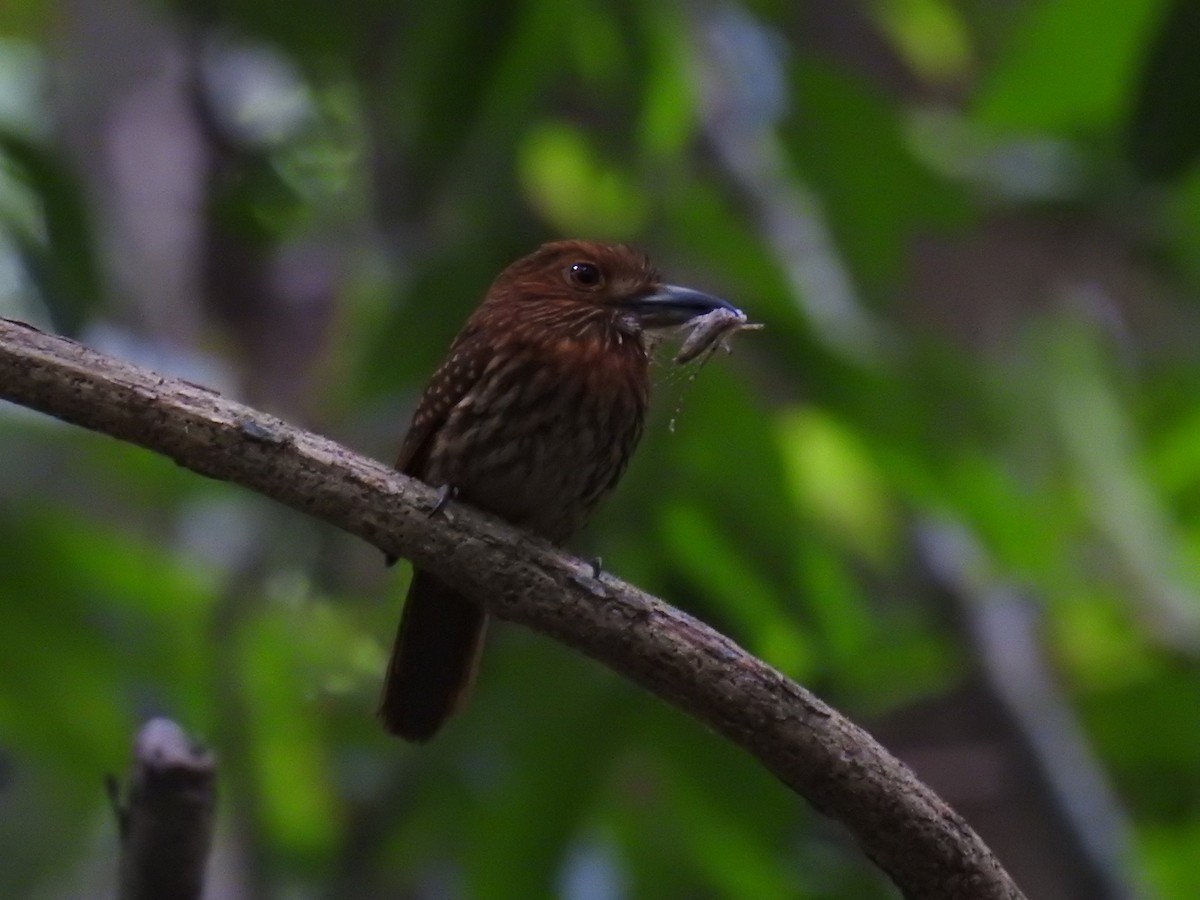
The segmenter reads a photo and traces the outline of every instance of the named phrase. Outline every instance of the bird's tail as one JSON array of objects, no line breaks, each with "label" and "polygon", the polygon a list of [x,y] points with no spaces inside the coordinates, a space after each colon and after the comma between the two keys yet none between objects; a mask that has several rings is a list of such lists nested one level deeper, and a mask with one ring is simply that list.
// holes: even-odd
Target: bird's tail
[{"label": "bird's tail", "polygon": [[379,714],[388,731],[409,741],[422,742],[431,738],[450,715],[463,704],[473,683],[482,647],[487,617],[485,611],[425,572],[414,571],[387,672]]}]

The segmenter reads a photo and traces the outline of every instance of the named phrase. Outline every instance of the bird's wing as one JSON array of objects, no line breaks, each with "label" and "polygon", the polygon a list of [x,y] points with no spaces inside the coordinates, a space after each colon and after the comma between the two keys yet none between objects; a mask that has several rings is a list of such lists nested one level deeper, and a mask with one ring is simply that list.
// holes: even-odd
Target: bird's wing
[{"label": "bird's wing", "polygon": [[[401,473],[424,480],[434,439],[454,408],[469,392],[482,375],[486,363],[485,348],[482,342],[474,340],[475,330],[468,327],[456,339],[446,359],[430,379],[418,403],[409,429],[402,444],[395,467]],[[398,560],[390,554],[386,557],[389,567]]]},{"label": "bird's wing", "polygon": [[475,335],[474,329],[463,330],[455,341],[446,359],[430,379],[417,405],[410,428],[403,441],[395,467],[402,473],[423,479],[435,435],[446,421],[451,411],[468,393],[480,378],[487,362],[482,342],[473,339]]}]

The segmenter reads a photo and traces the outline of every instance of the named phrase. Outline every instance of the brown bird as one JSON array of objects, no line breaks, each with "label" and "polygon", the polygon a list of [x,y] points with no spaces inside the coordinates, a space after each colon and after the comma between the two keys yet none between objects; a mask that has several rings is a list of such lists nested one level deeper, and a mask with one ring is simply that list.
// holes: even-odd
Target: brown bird
[{"label": "brown bird", "polygon": [[[650,387],[648,332],[676,327],[718,309],[737,310],[727,302],[704,293],[664,283],[646,256],[631,247],[571,240],[546,244],[502,271],[452,344],[447,357],[428,383],[417,406],[396,466],[399,470],[558,544],[583,526],[600,499],[616,485],[641,435]],[[414,571],[387,672],[379,715],[388,731],[411,741],[428,741],[462,702],[472,683],[480,654],[487,617],[485,611],[425,571]]]}]

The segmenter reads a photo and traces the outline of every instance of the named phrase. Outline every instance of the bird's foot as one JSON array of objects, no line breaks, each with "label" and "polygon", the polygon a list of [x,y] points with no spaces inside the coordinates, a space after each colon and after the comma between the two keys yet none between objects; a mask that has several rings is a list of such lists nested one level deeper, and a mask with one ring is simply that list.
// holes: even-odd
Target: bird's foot
[{"label": "bird's foot", "polygon": [[571,582],[593,596],[600,598],[605,598],[609,595],[608,590],[604,584],[602,578],[603,572],[601,559],[597,557],[589,560],[590,573],[584,574],[574,574],[570,576]]},{"label": "bird's foot", "polygon": [[428,512],[428,517],[432,518],[438,515],[444,511],[450,502],[456,499],[459,493],[458,488],[450,484],[446,484],[438,488],[434,504]]}]

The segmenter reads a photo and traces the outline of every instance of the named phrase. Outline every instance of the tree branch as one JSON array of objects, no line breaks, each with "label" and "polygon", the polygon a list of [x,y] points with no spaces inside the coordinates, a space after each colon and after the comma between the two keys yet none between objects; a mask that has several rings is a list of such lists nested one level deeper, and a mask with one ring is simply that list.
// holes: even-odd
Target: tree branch
[{"label": "tree branch", "polygon": [[216,798],[216,771],[213,756],[192,743],[177,724],[167,719],[152,719],[140,729],[135,741],[134,757],[127,797],[122,801],[115,779],[108,784],[121,831],[118,900],[158,900],[169,897],[178,900],[200,900],[214,823]]},{"label": "tree branch", "polygon": [[498,520],[460,504],[452,504],[445,516],[427,516],[436,499],[433,489],[321,437],[224,398],[209,389],[145,370],[17,322],[0,319],[0,397],[167,455],[190,470],[241,485],[365,539],[385,552],[407,557],[506,620],[528,626],[598,660],[690,714],[754,755],[777,777],[823,813],[843,823],[866,854],[911,898],[926,900],[1015,900],[1023,895],[980,839],[954,811],[862,730],[807,691],[698,620],[617,579],[592,580],[590,566]]}]

